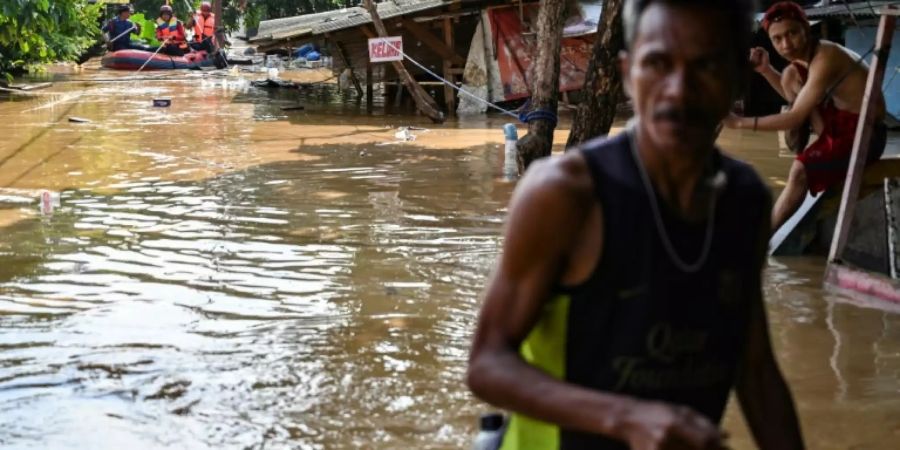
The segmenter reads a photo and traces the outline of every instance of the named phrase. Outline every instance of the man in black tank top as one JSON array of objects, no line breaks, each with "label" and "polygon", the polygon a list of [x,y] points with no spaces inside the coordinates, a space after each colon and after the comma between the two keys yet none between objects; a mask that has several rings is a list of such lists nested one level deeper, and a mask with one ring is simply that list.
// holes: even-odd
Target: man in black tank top
[{"label": "man in black tank top", "polygon": [[489,284],[469,360],[468,385],[478,397],[511,411],[502,450],[721,449],[725,443],[718,427],[731,389],[735,390],[758,445],[767,450],[804,448],[792,398],[771,351],[760,280],[769,233],[770,193],[751,168],[720,153],[714,146],[718,126],[746,81],[752,7],[749,0],[626,0],[624,15],[627,50],[620,59],[624,83],[637,115],[628,131],[610,139],[594,140],[577,151],[534,164],[520,183],[511,201],[503,253]]}]

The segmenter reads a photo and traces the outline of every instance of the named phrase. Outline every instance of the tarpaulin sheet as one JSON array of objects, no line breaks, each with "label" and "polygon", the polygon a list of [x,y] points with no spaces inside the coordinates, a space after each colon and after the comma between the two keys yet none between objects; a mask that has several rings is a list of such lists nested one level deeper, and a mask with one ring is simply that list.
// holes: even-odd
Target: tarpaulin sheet
[{"label": "tarpaulin sheet", "polygon": [[[529,72],[534,56],[536,34],[523,35],[523,26],[519,16],[519,8],[496,8],[488,11],[490,19],[494,48],[503,88],[503,99],[507,101],[529,97],[532,84]],[[561,92],[576,90],[583,87],[587,64],[589,60],[592,46],[592,35],[562,39],[561,46],[559,83]],[[525,17],[536,16],[537,4],[525,5]]]}]

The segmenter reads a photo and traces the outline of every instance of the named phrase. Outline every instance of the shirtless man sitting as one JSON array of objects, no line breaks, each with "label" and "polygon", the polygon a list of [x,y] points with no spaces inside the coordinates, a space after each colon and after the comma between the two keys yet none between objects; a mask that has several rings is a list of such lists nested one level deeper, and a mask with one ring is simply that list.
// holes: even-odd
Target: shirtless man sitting
[{"label": "shirtless man sitting", "polygon": [[[807,190],[814,195],[843,180],[847,172],[868,75],[868,67],[861,57],[845,47],[826,40],[818,40],[812,36],[809,22],[802,8],[791,1],[782,1],[771,6],[766,12],[761,25],[768,34],[776,51],[791,63],[780,74],[770,65],[768,51],[759,47],[752,49],[750,55],[751,64],[790,105],[788,112],[761,117],[740,117],[732,115],[724,121],[731,128],[775,131],[800,129],[801,134],[811,126],[819,138],[799,153],[791,168],[786,186],[774,205],[772,216],[773,231],[778,230],[802,203]],[[875,124],[868,154],[868,163],[879,160],[886,143],[885,102],[880,89],[874,92]],[[793,150],[800,151],[805,143]]]}]

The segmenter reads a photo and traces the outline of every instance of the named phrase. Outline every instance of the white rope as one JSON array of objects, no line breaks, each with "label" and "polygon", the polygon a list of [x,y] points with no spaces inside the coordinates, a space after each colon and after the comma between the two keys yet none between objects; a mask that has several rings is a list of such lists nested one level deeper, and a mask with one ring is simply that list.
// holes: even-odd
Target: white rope
[{"label": "white rope", "polygon": [[518,119],[520,117],[516,113],[505,109],[463,89],[433,72],[406,54],[400,49],[396,47],[385,39],[384,43],[398,52],[406,59],[433,77],[439,80],[446,85],[456,90],[461,94],[464,94],[486,105],[514,118]]}]

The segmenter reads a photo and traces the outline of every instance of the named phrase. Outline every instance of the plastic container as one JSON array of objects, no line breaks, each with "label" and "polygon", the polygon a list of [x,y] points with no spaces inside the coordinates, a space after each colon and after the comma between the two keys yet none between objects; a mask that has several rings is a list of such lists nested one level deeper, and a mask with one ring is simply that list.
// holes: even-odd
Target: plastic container
[{"label": "plastic container", "polygon": [[307,61],[319,61],[321,58],[321,54],[317,51],[314,50],[309,52],[304,56]]},{"label": "plastic container", "polygon": [[505,139],[504,164],[503,168],[504,176],[508,179],[515,179],[518,175],[517,152],[517,129],[515,124],[511,123],[506,123],[503,128]]},{"label": "plastic container", "polygon": [[311,52],[316,50],[316,48],[313,44],[307,43],[295,50],[293,54],[294,58],[301,57],[306,58],[307,54]]},{"label": "plastic container", "polygon": [[498,413],[483,414],[480,418],[480,430],[473,443],[472,450],[498,450],[502,443],[504,431],[504,416]]}]

